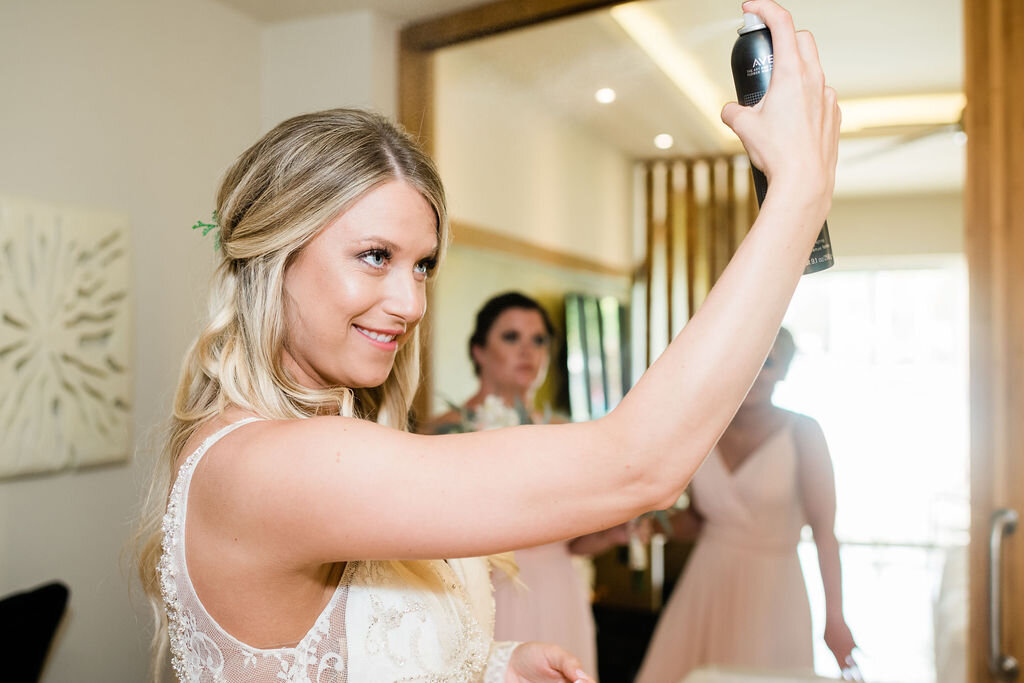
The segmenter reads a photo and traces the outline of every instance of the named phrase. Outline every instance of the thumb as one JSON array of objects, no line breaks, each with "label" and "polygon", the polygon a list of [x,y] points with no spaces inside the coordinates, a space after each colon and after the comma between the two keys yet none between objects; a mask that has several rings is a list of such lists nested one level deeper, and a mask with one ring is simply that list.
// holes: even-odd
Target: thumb
[{"label": "thumb", "polygon": [[551,652],[549,649],[549,662],[555,670],[559,671],[567,680],[576,682],[581,681],[589,682],[594,680],[591,675],[583,670],[582,662],[575,656],[560,647]]},{"label": "thumb", "polygon": [[750,109],[742,106],[735,102],[728,102],[723,108],[721,112],[721,120],[735,132],[739,134],[738,126],[742,127],[741,119],[746,109]]}]

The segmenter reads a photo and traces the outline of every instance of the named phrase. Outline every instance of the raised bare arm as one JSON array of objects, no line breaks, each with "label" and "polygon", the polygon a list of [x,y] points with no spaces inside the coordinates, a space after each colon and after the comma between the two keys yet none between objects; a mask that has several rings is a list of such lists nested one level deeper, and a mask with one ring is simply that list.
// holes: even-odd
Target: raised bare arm
[{"label": "raised bare arm", "polygon": [[364,421],[334,417],[249,424],[214,447],[222,456],[207,459],[195,493],[207,501],[204,514],[220,514],[217,529],[226,542],[244,535],[292,560],[307,563],[384,558],[430,558],[481,555],[573,537],[618,524],[642,512],[667,507],[674,502],[730,420],[766,357],[816,236],[830,207],[840,119],[834,91],[825,86],[812,36],[794,31],[790,15],[771,0],[752,0],[743,9],[761,14],[772,31],[776,59],[768,95],[752,109],[728,104],[721,115],[742,139],[752,160],[769,177],[769,191],[757,221],[699,311],[614,411],[600,420],[582,424],[525,426],[496,431],[426,437],[390,430]]}]

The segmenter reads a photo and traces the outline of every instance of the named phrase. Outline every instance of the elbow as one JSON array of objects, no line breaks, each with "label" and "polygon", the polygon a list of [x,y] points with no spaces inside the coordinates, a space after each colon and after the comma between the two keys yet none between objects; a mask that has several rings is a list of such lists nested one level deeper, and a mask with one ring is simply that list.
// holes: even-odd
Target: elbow
[{"label": "elbow", "polygon": [[663,471],[660,468],[646,473],[643,479],[642,511],[664,510],[675,506],[683,492],[689,479],[685,482],[679,483],[673,473]]},{"label": "elbow", "polygon": [[811,528],[815,544],[819,550],[838,549],[839,544],[833,528],[829,526],[817,528],[813,524]]},{"label": "elbow", "polygon": [[641,512],[666,509],[675,504],[699,466],[714,445],[713,441],[704,447],[704,435],[695,434],[683,444],[672,444],[663,439],[649,439],[637,435],[634,427],[620,419],[619,413],[613,412],[589,424],[597,426],[601,449],[612,455],[620,469],[619,485],[628,498],[628,506]]},{"label": "elbow", "polygon": [[673,489],[658,499],[652,509],[655,510],[666,510],[673,507],[678,503],[684,489]]}]

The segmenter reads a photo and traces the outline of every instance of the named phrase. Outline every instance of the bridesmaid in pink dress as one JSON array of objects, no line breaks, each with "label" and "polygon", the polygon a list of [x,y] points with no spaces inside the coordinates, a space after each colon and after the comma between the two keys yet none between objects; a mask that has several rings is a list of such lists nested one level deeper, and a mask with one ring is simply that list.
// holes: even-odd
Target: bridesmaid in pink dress
[{"label": "bridesmaid in pink dress", "polygon": [[702,665],[732,665],[796,673],[813,673],[811,614],[796,548],[803,525],[808,522],[813,530],[826,597],[825,641],[843,670],[852,665],[851,654],[855,644],[843,614],[839,546],[834,534],[835,492],[831,461],[823,433],[814,419],[778,408],[770,401],[775,384],[784,377],[795,350],[791,334],[783,328],[763,368],[729,427],[691,482],[692,506],[673,520],[677,537],[700,538],[681,579],[662,614],[635,683],[664,683],[680,681],[692,670]]},{"label": "bridesmaid in pink dress", "polygon": [[[495,588],[495,637],[502,640],[539,640],[559,644],[580,658],[586,672],[597,674],[596,636],[589,589],[573,560],[573,555],[590,555],[629,541],[625,524],[581,537],[518,550],[514,554],[517,571],[514,579],[500,570],[493,573]],[[546,377],[553,329],[547,313],[535,300],[516,291],[491,297],[478,312],[474,331],[469,342],[469,351],[479,382],[479,389],[465,404],[461,415],[454,410],[435,419],[429,428],[430,432],[441,433],[462,429],[488,429],[526,422],[558,422],[526,411],[534,405],[534,393]]]}]

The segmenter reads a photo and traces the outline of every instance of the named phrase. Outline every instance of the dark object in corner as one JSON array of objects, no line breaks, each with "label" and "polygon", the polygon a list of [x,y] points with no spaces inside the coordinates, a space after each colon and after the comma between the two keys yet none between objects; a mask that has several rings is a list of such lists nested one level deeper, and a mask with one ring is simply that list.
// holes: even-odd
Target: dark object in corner
[{"label": "dark object in corner", "polygon": [[0,658],[3,662],[3,678],[10,683],[36,683],[40,678],[45,661],[56,631],[67,605],[70,590],[63,583],[52,582],[27,591],[12,594],[0,600]]}]

